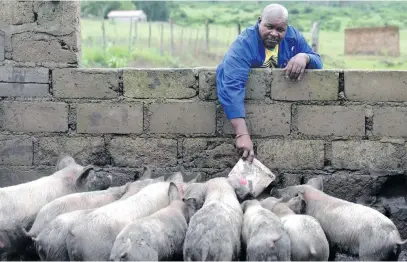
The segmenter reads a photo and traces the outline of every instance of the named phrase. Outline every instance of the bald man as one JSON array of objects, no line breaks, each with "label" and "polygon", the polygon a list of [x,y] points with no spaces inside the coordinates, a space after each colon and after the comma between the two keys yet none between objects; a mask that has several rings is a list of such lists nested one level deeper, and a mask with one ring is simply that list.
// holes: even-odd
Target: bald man
[{"label": "bald man", "polygon": [[244,105],[245,91],[245,87],[251,68],[283,68],[287,78],[296,81],[301,79],[305,69],[321,69],[323,65],[319,54],[315,53],[305,40],[301,33],[293,27],[288,24],[288,12],[286,8],[278,4],[272,4],[265,7],[256,24],[245,29],[232,44],[218,67],[216,71],[216,78],[218,98],[228,119],[231,123],[236,135],[235,139],[236,146],[240,153],[243,159],[252,162],[254,157],[253,144],[245,120],[245,110]]}]

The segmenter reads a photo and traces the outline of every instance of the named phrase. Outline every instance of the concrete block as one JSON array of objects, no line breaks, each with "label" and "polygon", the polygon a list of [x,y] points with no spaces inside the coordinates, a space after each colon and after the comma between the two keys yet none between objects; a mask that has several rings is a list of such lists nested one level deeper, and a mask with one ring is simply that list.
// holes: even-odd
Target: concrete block
[{"label": "concrete block", "polygon": [[320,135],[327,136],[331,135],[336,136],[365,136],[365,112],[363,106],[324,106],[304,105],[302,106],[298,106],[297,111],[296,119],[298,122],[298,131],[303,134],[312,135]]},{"label": "concrete block", "polygon": [[0,83],[0,96],[5,97],[44,97],[48,95],[49,93],[49,85],[47,84],[34,84],[28,83],[30,84],[12,83]]},{"label": "concrete block", "polygon": [[[245,86],[246,93],[245,98],[247,100],[263,100],[267,95],[270,91],[270,87],[272,79],[271,70],[267,69],[253,69],[249,72],[249,76]],[[217,95],[216,82],[216,69],[209,69],[207,70],[200,70],[199,75],[199,97],[204,100],[214,100],[218,99]]]},{"label": "concrete block", "polygon": [[78,164],[85,165],[91,164],[101,166],[106,165],[110,163],[110,159],[105,149],[104,143],[104,139],[100,137],[69,137],[60,136],[56,137],[42,137],[38,139],[38,149],[33,160],[36,165],[50,165],[55,166],[60,155],[64,153],[72,156]]},{"label": "concrete block", "polygon": [[397,137],[407,137],[407,108],[403,107],[378,107],[373,110],[374,114],[373,119],[373,134],[375,135]]},{"label": "concrete block", "polygon": [[114,166],[121,166],[138,167],[140,168],[146,165],[157,167],[169,167],[177,165],[177,141],[173,139],[142,138],[137,138],[133,139],[124,137],[116,137],[109,142],[108,149]]},{"label": "concrete block", "polygon": [[287,100],[291,101],[304,100],[338,100],[339,84],[339,72],[323,70],[324,71],[307,71],[302,79],[297,82],[285,79],[285,72],[282,70],[273,70],[273,81],[271,87],[271,98],[275,100]]},{"label": "concrete block", "polygon": [[406,86],[407,80],[407,72],[401,71],[359,71],[353,70],[344,72],[345,88],[345,94],[348,100],[363,101],[407,101],[407,90]]},{"label": "concrete block", "polygon": [[119,96],[119,70],[111,69],[56,69],[52,71],[53,87],[55,97],[68,98],[92,98],[101,99],[114,98]]},{"label": "concrete block", "polygon": [[[249,130],[250,134],[255,135],[263,136],[282,135],[286,135],[290,133],[291,113],[291,104],[285,103],[279,104],[245,104],[246,114],[246,124]],[[224,133],[229,134],[234,134],[234,131],[230,122],[226,117],[223,110],[222,108],[222,128]]]},{"label": "concrete block", "polygon": [[81,104],[77,106],[77,133],[119,133],[123,134],[134,133],[142,133],[143,129],[143,108],[142,104],[122,104],[114,103],[116,104],[108,103],[89,103],[85,104]]},{"label": "concrete block", "polygon": [[13,34],[11,38],[12,50],[12,59],[17,62],[53,63],[69,64],[73,65],[78,64],[79,57],[76,50],[77,48],[77,44],[75,36],[56,37],[46,33],[22,32],[24,33]]},{"label": "concrete block", "polygon": [[15,67],[5,66],[7,67],[0,67],[0,82],[26,83],[37,83],[48,84],[49,80],[49,69],[40,67],[33,68]]},{"label": "concrete block", "polygon": [[30,168],[28,167],[0,166],[0,187],[6,187],[20,184],[33,181],[42,177],[50,175],[55,172],[55,167],[34,167]]},{"label": "concrete block", "polygon": [[[68,29],[72,30],[72,33],[75,29],[79,29],[80,7],[80,1],[34,1],[33,5],[33,9],[37,14],[38,19],[37,20],[38,25],[46,27],[47,26],[53,28],[57,31],[62,31]],[[79,30],[75,34],[79,34]]]},{"label": "concrete block", "polygon": [[149,105],[149,131],[152,133],[171,133],[194,134],[211,134],[215,132],[216,128],[216,108],[214,104],[210,103],[182,102],[176,102],[172,103],[155,103]]},{"label": "concrete block", "polygon": [[257,156],[258,159],[269,168],[288,169],[319,169],[324,167],[324,141],[320,140],[287,140],[271,139],[271,140],[258,141]]},{"label": "concrete block", "polygon": [[360,170],[364,169],[373,171],[380,170],[394,170],[400,167],[401,163],[401,152],[398,152],[395,146],[389,143],[383,143],[376,141],[332,141],[332,166],[337,169],[341,169]]},{"label": "concrete block", "polygon": [[407,239],[407,205],[405,204],[400,204],[398,205],[391,205],[390,204],[389,209],[391,216],[392,221],[394,222],[400,234],[402,239]]},{"label": "concrete block", "polygon": [[197,95],[197,86],[195,75],[192,69],[153,69],[131,70],[125,69],[123,75],[124,96],[128,97],[141,98],[190,98]]},{"label": "concrete block", "polygon": [[0,164],[5,165],[26,165],[31,166],[33,163],[33,142],[31,138],[19,136],[0,136]]},{"label": "concrete block", "polygon": [[27,23],[31,23],[35,21],[35,17],[32,6],[32,1],[2,1],[0,11],[0,21],[8,25],[19,25]]},{"label": "concrete block", "polygon": [[187,168],[213,168],[217,169],[232,168],[236,164],[239,159],[237,152],[234,146],[234,140],[207,139],[199,138],[195,139],[191,138],[192,139],[185,139],[182,144],[182,152],[183,166]]},{"label": "concrete block", "polygon": [[64,132],[68,130],[68,106],[66,103],[56,102],[3,102],[2,106],[4,114],[3,119],[3,127],[7,130],[21,132]]}]

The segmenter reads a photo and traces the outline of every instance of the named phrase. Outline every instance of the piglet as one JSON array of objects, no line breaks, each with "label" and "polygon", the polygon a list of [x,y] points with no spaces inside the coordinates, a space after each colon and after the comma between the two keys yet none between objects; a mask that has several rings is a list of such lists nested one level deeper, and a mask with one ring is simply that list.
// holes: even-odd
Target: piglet
[{"label": "piglet", "polygon": [[113,246],[110,257],[110,261],[151,261],[182,260],[182,249],[186,232],[188,225],[188,213],[187,206],[182,200],[182,195],[175,184],[171,182],[169,186],[168,194],[170,201],[169,206],[158,211],[149,216],[138,219],[124,227],[117,237]]},{"label": "piglet", "polygon": [[[97,209],[91,212],[81,219],[73,224],[69,232],[67,240],[67,249],[70,260],[109,260],[112,247],[117,236],[124,227],[139,218],[151,215],[157,211],[168,206],[169,202],[168,193],[170,181],[164,181],[151,184],[142,189],[136,194],[126,199],[117,201]],[[178,174],[177,183],[182,183],[183,179],[182,174]]]},{"label": "piglet", "polygon": [[185,192],[184,201],[187,203],[190,220],[184,243],[183,252],[183,258],[187,261],[195,260],[204,261],[208,260],[217,261],[225,260],[228,261],[238,259],[240,255],[241,243],[240,237],[243,220],[243,213],[234,188],[227,178],[223,177],[219,177],[210,179],[204,183],[193,183],[186,188]]},{"label": "piglet", "polygon": [[75,163],[74,159],[69,156],[62,156],[57,163],[57,171],[51,175],[43,177],[33,181],[0,189],[0,201],[2,204],[0,208],[0,256],[4,259],[22,252],[30,242],[30,238],[26,236],[25,230],[31,226],[34,221],[37,214],[43,206],[56,199],[63,196],[74,193],[102,189],[106,186],[94,180],[93,166],[88,166],[84,167]]},{"label": "piglet", "polygon": [[[351,253],[359,256],[360,260],[380,261],[381,260],[397,260],[401,251],[401,246],[407,243],[407,240],[403,241],[394,223],[388,218],[373,208],[343,200],[329,195],[309,184],[304,184],[276,190],[276,196],[282,198],[282,201],[287,201],[298,196],[297,201],[305,201],[305,214],[309,215],[317,219],[326,235],[331,247],[338,247]],[[334,249],[330,248],[330,256],[334,258]]]},{"label": "piglet", "polygon": [[[271,211],[281,219],[284,229],[288,234],[291,241],[291,261],[327,261],[329,257],[329,245],[324,232],[316,219],[307,215],[296,214],[290,207],[291,203],[284,203],[280,200],[273,197],[265,198],[260,202],[263,207]],[[294,205],[293,209],[298,210]]]},{"label": "piglet", "polygon": [[262,206],[258,200],[254,199],[245,201],[241,204],[244,214],[244,219],[242,231],[242,236],[243,246],[246,251],[246,261],[289,261],[291,254],[291,243],[288,235],[284,229],[281,220],[272,212],[262,207]]},{"label": "piglet", "polygon": [[155,179],[148,178],[151,174],[146,173],[137,181],[128,183],[120,187],[113,187],[105,191],[105,195],[112,194],[108,197],[104,198],[105,201],[100,201],[96,198],[97,201],[92,201],[92,199],[88,199],[87,205],[82,205],[83,209],[79,209],[75,211],[65,212],[49,222],[44,224],[42,229],[33,240],[34,240],[37,252],[42,260],[51,261],[65,261],[70,260],[67,251],[66,244],[68,233],[72,225],[77,221],[85,219],[86,215],[100,207],[116,201],[124,201],[123,197],[119,198],[124,194],[129,194],[129,196],[136,194],[147,185],[162,181],[164,177],[160,177]]}]

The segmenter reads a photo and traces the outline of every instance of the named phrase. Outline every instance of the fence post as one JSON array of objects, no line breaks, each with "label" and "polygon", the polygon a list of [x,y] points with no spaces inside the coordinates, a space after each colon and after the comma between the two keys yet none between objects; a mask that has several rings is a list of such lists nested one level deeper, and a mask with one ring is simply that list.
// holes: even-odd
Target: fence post
[{"label": "fence post", "polygon": [[207,18],[205,25],[205,32],[206,48],[206,52],[210,53],[209,52],[209,21]]},{"label": "fence post", "polygon": [[311,34],[312,48],[314,52],[318,52],[319,44],[319,24],[318,22],[314,22],[312,27]]},{"label": "fence post", "polygon": [[131,52],[132,38],[132,28],[133,22],[131,18],[130,23],[129,37],[129,41],[128,52],[129,53]]},{"label": "fence post", "polygon": [[151,48],[151,22],[148,22],[149,28],[148,44],[148,47]]},{"label": "fence post", "polygon": [[173,21],[174,20],[170,19],[170,48],[171,56],[175,55],[174,54],[174,43],[173,28]]},{"label": "fence post", "polygon": [[163,45],[164,37],[164,23],[161,23],[161,28],[160,26],[161,30],[160,45],[160,53],[162,57],[164,54],[164,49]]}]

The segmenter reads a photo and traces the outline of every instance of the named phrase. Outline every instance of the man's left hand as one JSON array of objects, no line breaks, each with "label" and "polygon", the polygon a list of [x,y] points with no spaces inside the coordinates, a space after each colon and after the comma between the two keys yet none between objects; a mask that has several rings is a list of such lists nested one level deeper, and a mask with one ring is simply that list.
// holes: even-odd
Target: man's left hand
[{"label": "man's left hand", "polygon": [[296,80],[300,81],[305,71],[305,69],[310,59],[308,55],[304,53],[299,53],[290,59],[287,65],[284,69],[287,78],[288,77],[292,80]]}]

